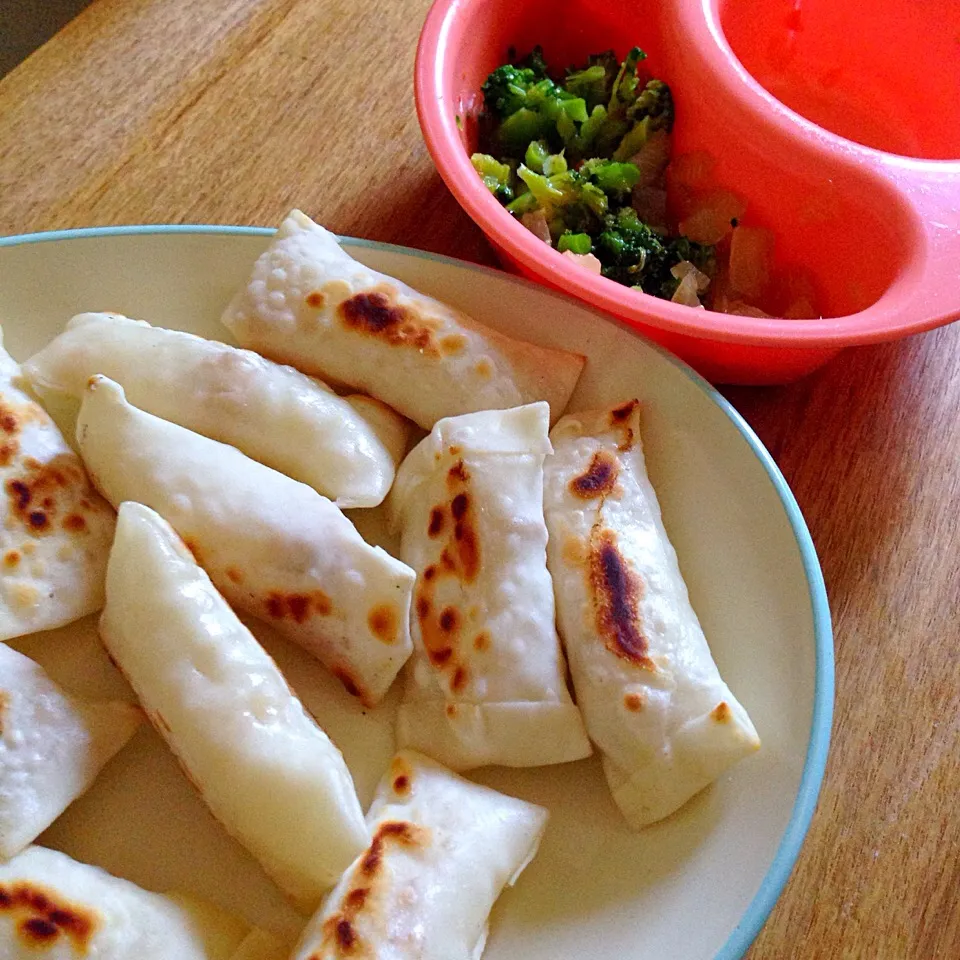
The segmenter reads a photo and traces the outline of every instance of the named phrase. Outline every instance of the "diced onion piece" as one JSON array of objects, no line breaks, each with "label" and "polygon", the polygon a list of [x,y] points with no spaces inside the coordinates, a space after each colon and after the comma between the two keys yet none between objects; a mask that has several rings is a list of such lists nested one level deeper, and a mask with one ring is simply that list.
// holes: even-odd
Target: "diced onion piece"
[{"label": "diced onion piece", "polygon": [[675,183],[695,188],[706,188],[709,184],[713,175],[715,164],[714,157],[704,151],[696,151],[687,153],[674,157],[670,165],[669,172],[671,178]]},{"label": "diced onion piece", "polygon": [[733,233],[731,241],[729,273],[731,290],[748,300],[759,300],[770,278],[774,236],[768,229],[739,226]]},{"label": "diced onion piece", "polygon": [[757,318],[769,318],[772,316],[759,308],[740,300],[735,300],[728,303],[724,312],[731,314]]},{"label": "diced onion piece", "polygon": [[708,288],[710,284],[710,277],[706,274],[698,270],[697,268],[691,261],[683,260],[672,267],[670,272],[678,280],[682,280],[689,275],[693,275],[696,285],[696,289],[698,293],[704,293]]},{"label": "diced onion piece", "polygon": [[593,253],[583,254],[577,254],[570,250],[566,250],[561,255],[571,260],[579,266],[584,268],[600,276],[602,268],[601,262]]},{"label": "diced onion piece", "polygon": [[816,318],[821,315],[817,307],[818,297],[812,277],[807,269],[796,266],[791,266],[777,272],[775,280],[778,307],[783,317],[794,319]]},{"label": "diced onion piece", "polygon": [[543,210],[540,209],[523,214],[521,218],[521,222],[527,229],[541,240],[548,244],[552,244],[552,240],[548,224]]},{"label": "diced onion piece", "polygon": [[733,229],[732,220],[742,217],[747,206],[739,197],[727,190],[715,190],[699,199],[692,213],[682,220],[679,225],[679,233],[696,242],[706,244],[716,244]]},{"label": "diced onion piece", "polygon": [[697,293],[697,282],[693,273],[688,273],[681,280],[672,298],[672,301],[678,303],[688,306],[697,307],[701,306]]},{"label": "diced onion piece", "polygon": [[638,152],[629,159],[638,168],[640,175],[636,184],[640,187],[648,187],[660,183],[670,157],[670,147],[669,136],[665,130],[659,130],[649,137]]}]

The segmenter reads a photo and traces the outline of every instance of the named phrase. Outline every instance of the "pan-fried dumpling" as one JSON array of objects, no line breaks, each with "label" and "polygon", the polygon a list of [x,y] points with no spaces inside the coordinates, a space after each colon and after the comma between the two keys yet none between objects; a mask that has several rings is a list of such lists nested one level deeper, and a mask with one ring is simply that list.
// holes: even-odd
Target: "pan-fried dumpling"
[{"label": "pan-fried dumpling", "polygon": [[228,960],[250,926],[209,905],[198,909],[190,902],[152,893],[93,866],[79,862],[58,851],[32,845],[7,863],[0,863],[0,959],[5,960],[175,960]]},{"label": "pan-fried dumpling", "polygon": [[398,743],[421,751],[460,771],[481,765],[536,766],[578,759],[592,752],[580,715],[569,695],[556,627],[553,591],[546,564],[547,533],[542,509],[543,461],[549,450],[547,405],[543,402],[503,411],[488,411],[442,420],[402,463],[389,502],[393,522],[401,533],[401,556],[417,571],[413,625],[415,651],[407,671],[405,695],[398,717]]},{"label": "pan-fried dumpling", "polygon": [[363,397],[357,405],[296,370],[273,363],[255,353],[179,331],[165,329],[114,314],[93,313],[74,316],[62,334],[23,365],[23,372],[38,389],[59,391],[81,398],[91,375],[104,374],[122,385],[131,403],[148,412],[212,438],[236,446],[252,458],[309,485],[343,507],[368,507],[381,503],[390,487],[407,441],[407,423],[394,412]]},{"label": "pan-fried dumpling", "polygon": [[567,415],[551,431],[554,453],[545,463],[545,511],[549,532],[548,558],[555,585],[559,626],[565,642],[577,698],[592,739],[602,752],[604,768],[616,802],[630,824],[637,828],[668,816],[737,761],[759,748],[760,742],[747,713],[722,680],[688,596],[675,553],[663,525],[657,497],[647,475],[641,443],[638,401],[633,401],[615,409]]},{"label": "pan-fried dumpling", "polygon": [[319,658],[342,680],[346,688],[370,706],[383,695],[410,654],[409,612],[414,572],[379,548],[368,545],[335,505],[309,487],[244,456],[234,448],[209,439],[129,406],[120,387],[105,377],[92,377],[79,414],[77,441],[94,483],[115,506],[127,499],[147,504],[172,524],[230,604],[264,620]]},{"label": "pan-fried dumpling", "polygon": [[103,577],[114,525],[114,512],[94,491],[77,456],[70,448],[47,413],[18,385],[21,375],[17,363],[3,350],[0,330],[0,480],[4,495],[0,533],[0,641],[60,626],[100,609],[103,602]]},{"label": "pan-fried dumpling", "polygon": [[107,600],[99,627],[105,646],[134,689],[149,716],[216,817],[234,837],[244,844],[285,891],[310,910],[370,839],[351,777],[340,753],[292,693],[274,662],[226,603],[168,523],[141,503],[122,504],[107,574]]},{"label": "pan-fried dumpling", "polygon": [[0,643],[0,860],[8,859],[27,846],[77,798],[89,788],[105,764],[128,742],[143,718],[140,709],[127,703],[87,701],[69,695],[53,682],[37,663],[6,645]]},{"label": "pan-fried dumpling", "polygon": [[450,307],[356,261],[338,244],[336,237],[296,209],[287,216],[265,253],[257,260],[248,284],[238,292],[221,319],[243,346],[309,373],[341,382],[376,397],[428,430],[440,418],[480,410],[505,408],[540,400],[549,402],[554,419],[563,412],[585,363],[583,356],[514,340],[486,327]]},{"label": "pan-fried dumpling", "polygon": [[382,960],[479,960],[485,945],[490,909],[506,885],[512,885],[535,855],[549,815],[545,809],[465,780],[415,752],[401,752],[394,759],[380,785],[367,817],[373,836],[371,844],[346,873],[307,928],[291,960],[338,960],[362,956]]}]

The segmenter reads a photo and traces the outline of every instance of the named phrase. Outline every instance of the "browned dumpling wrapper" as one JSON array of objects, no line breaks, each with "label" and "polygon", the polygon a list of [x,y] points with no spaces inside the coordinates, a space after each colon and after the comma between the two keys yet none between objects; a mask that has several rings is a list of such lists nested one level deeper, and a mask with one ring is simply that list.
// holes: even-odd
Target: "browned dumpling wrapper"
[{"label": "browned dumpling wrapper", "polygon": [[338,243],[336,237],[296,209],[286,217],[265,253],[256,261],[250,281],[236,295],[221,319],[243,346],[311,374],[339,382],[376,397],[428,430],[442,417],[489,409],[501,409],[541,400],[549,402],[553,420],[565,409],[586,360],[580,355],[515,340],[485,326],[458,311],[354,260]]}]

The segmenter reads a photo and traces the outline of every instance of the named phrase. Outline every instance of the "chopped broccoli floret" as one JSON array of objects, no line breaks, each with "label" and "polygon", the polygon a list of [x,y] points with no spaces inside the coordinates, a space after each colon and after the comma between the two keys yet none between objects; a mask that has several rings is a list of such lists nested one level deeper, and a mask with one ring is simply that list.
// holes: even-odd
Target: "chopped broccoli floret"
[{"label": "chopped broccoli floret", "polygon": [[512,176],[512,171],[509,165],[498,161],[492,156],[488,154],[474,153],[471,157],[472,164],[491,193],[504,203],[509,202],[514,199],[514,192],[511,184]]},{"label": "chopped broccoli floret", "polygon": [[603,65],[597,64],[578,71],[568,73],[563,85],[567,90],[585,101],[588,111],[592,111],[597,105],[605,105],[609,98],[612,79]]},{"label": "chopped broccoli floret", "polygon": [[592,249],[592,242],[590,236],[586,233],[574,233],[566,230],[559,238],[557,244],[557,249],[561,252],[569,250],[574,253],[582,255],[590,253]]},{"label": "chopped broccoli floret", "polygon": [[530,169],[538,173],[543,173],[543,166],[544,162],[550,154],[550,150],[545,141],[539,140],[533,140],[528,145],[524,157],[524,164]]},{"label": "chopped broccoli floret", "polygon": [[540,47],[536,47],[524,61],[518,63],[510,62],[499,67],[489,74],[482,87],[486,110],[503,118],[507,117],[523,106],[527,91],[539,82],[547,79],[547,71]]},{"label": "chopped broccoli floret", "polygon": [[640,171],[634,164],[629,163],[610,161],[596,158],[584,162],[581,166],[579,172],[607,194],[622,199],[629,193],[638,181],[640,176]]},{"label": "chopped broccoli floret", "polygon": [[648,162],[642,171],[632,160],[654,133],[665,138],[673,125],[674,109],[670,90],[665,82],[638,75],[638,66],[646,54],[635,46],[621,63],[611,51],[591,56],[583,67],[571,68],[559,84],[550,76],[539,46],[525,59],[516,59],[491,73],[483,88],[490,141],[498,155],[474,154],[473,163],[489,189],[504,202],[509,212],[519,218],[536,211],[542,212],[556,249],[581,254],[593,253],[601,261],[602,275],[661,297],[671,297],[679,284],[670,269],[685,259],[710,276],[715,272],[713,248],[692,242],[684,237],[669,238],[640,219],[632,204],[638,183],[652,187]]},{"label": "chopped broccoli floret", "polygon": [[650,133],[663,128],[669,133],[672,129],[675,113],[672,95],[670,88],[663,80],[653,79],[647,82],[643,90],[636,100],[632,110],[634,117],[650,117]]}]

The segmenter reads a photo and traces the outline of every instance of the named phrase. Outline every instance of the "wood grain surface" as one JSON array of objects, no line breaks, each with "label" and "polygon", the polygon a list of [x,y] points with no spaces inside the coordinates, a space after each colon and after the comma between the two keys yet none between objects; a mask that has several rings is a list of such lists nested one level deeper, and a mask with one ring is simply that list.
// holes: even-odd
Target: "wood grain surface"
[{"label": "wood grain surface", "polygon": [[[775,456],[804,510],[823,564],[836,629],[837,695],[833,747],[820,805],[793,877],[749,958],[868,958],[872,960],[958,960],[960,952],[960,325],[897,343],[848,352],[799,385],[726,390]],[[273,225],[295,203],[337,232],[414,246],[482,262],[495,262],[481,235],[443,187],[423,144],[414,111],[411,84],[414,50],[428,0],[96,0],[89,9],[0,83],[0,233],[141,222],[201,222]]]}]

